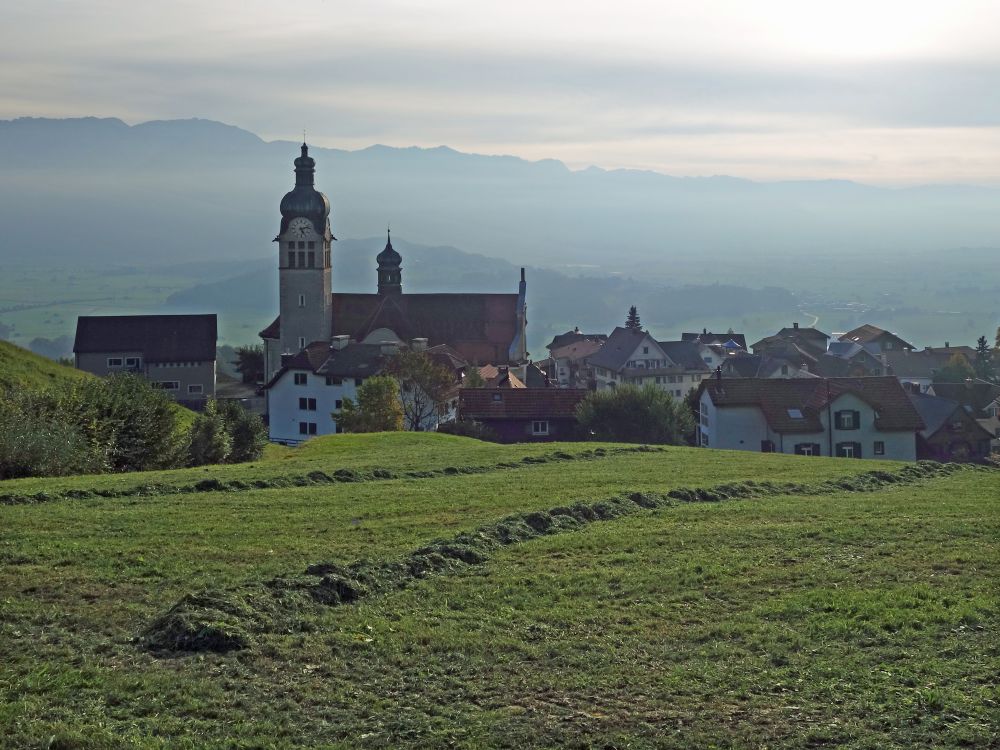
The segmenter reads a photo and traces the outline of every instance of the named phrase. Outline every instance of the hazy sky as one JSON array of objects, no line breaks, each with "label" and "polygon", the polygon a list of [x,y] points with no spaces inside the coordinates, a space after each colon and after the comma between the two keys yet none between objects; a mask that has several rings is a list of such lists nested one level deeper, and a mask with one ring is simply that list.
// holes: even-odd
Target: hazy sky
[{"label": "hazy sky", "polygon": [[353,149],[377,143],[430,146],[445,144],[466,151],[561,159],[571,166],[634,167],[686,175],[728,174],[759,179],[847,178],[876,183],[955,182],[1000,184],[1000,0],[619,0],[609,2],[539,0],[400,2],[389,0],[198,0],[2,0],[0,7],[0,117],[113,115],[132,123],[152,119],[207,117],[247,128],[267,139],[297,137],[305,127],[310,142]]}]

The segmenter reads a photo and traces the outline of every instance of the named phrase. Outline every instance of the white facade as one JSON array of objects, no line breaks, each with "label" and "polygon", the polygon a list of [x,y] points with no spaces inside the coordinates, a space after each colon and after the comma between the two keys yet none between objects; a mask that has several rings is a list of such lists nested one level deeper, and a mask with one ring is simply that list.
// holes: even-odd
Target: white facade
[{"label": "white facade", "polygon": [[[828,408],[820,412],[822,431],[815,433],[778,433],[771,428],[760,408],[755,406],[730,406],[716,407],[707,391],[701,394],[699,428],[701,446],[711,448],[831,456],[829,455],[904,461],[916,461],[916,432],[898,432],[882,431],[875,428],[875,413],[871,406],[853,394],[845,393],[833,400]],[[857,426],[849,429],[838,428],[837,412],[856,412],[861,416]]]},{"label": "white facade", "polygon": [[356,401],[358,388],[363,380],[351,378],[329,378],[306,369],[288,369],[268,388],[269,436],[271,441],[291,444],[295,444],[317,435],[329,435],[338,432],[335,413],[339,411],[345,397]]}]

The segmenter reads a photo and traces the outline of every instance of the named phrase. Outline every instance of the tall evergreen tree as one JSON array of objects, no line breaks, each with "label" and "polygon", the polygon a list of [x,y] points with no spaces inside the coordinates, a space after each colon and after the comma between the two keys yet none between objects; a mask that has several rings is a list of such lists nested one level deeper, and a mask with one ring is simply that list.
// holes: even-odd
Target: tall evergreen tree
[{"label": "tall evergreen tree", "polygon": [[640,317],[634,304],[629,309],[625,325],[626,328],[630,329],[641,330],[641,326]]},{"label": "tall evergreen tree", "polygon": [[973,366],[977,377],[983,380],[994,382],[996,375],[996,361],[993,348],[991,348],[985,335],[977,339],[976,356]]}]

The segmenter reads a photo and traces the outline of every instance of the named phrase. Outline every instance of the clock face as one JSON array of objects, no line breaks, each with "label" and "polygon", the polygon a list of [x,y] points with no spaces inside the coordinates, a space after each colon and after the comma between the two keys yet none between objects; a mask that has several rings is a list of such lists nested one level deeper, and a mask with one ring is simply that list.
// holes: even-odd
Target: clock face
[{"label": "clock face", "polygon": [[312,232],[311,222],[305,218],[300,217],[292,220],[289,225],[289,230],[292,236],[299,237],[305,237]]}]

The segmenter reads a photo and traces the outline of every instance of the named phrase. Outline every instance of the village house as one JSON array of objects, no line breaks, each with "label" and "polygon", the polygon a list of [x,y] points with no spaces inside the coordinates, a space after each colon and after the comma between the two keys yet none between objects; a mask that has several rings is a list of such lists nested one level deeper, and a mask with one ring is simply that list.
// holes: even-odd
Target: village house
[{"label": "village house", "polygon": [[853,377],[880,376],[885,374],[885,367],[880,357],[866,346],[856,342],[839,340],[830,342],[826,353],[818,357],[814,370],[818,374],[824,377]]},{"label": "village house", "polygon": [[839,341],[857,344],[876,355],[891,351],[912,350],[916,347],[895,334],[871,324],[865,324],[838,336]]},{"label": "village house", "polygon": [[[975,352],[968,347],[947,347],[937,348],[927,347],[921,351],[897,350],[883,352],[881,358],[884,363],[886,373],[897,377],[902,383],[915,385],[922,392],[927,392],[931,387],[939,371],[943,369],[955,354],[962,355],[971,366]],[[972,359],[964,350],[973,351]]]},{"label": "village house", "polygon": [[588,358],[589,365],[593,369],[596,389],[601,390],[627,384],[639,386],[654,385],[677,398],[683,398],[705,378],[711,375],[711,370],[704,362],[697,344],[690,342],[658,342],[645,330],[617,327],[600,349]]},{"label": "village house", "polygon": [[[269,439],[275,442],[295,444],[318,435],[337,434],[340,430],[336,419],[346,399],[357,400],[358,390],[367,378],[382,374],[386,361],[408,346],[384,330],[375,333],[371,341],[353,342],[346,336],[336,336],[329,342],[319,341],[311,343],[295,355],[288,355],[278,371],[266,385],[269,411]],[[426,339],[415,339],[408,347],[415,351],[422,351],[453,374],[456,392],[452,393],[418,424],[408,421],[403,425],[407,430],[434,431],[440,423],[454,419],[457,406],[457,389],[467,364],[448,346],[427,347]]]},{"label": "village house", "polygon": [[581,339],[549,350],[551,355],[545,364],[550,379],[559,387],[566,388],[597,388],[593,368],[587,360],[602,347],[603,341],[592,339]]},{"label": "village house", "polygon": [[901,384],[893,377],[765,379],[729,379],[716,377],[703,383],[699,391],[699,442],[704,447],[765,452],[914,461],[917,456],[917,432],[925,427]]},{"label": "village house", "polygon": [[827,351],[830,336],[812,327],[806,328],[800,327],[796,321],[791,327],[782,328],[777,334],[766,337],[752,344],[751,348],[754,354],[770,354],[774,356],[784,356],[783,352],[789,351],[788,344],[793,344],[797,350],[807,353],[813,357],[817,357]]},{"label": "village house", "polygon": [[214,314],[191,315],[79,316],[74,345],[75,367],[100,377],[128,371],[141,375],[180,403],[197,409],[216,394],[216,373],[217,319]]},{"label": "village house", "polygon": [[992,449],[1000,452],[1000,386],[983,380],[973,379],[960,383],[938,383],[930,386],[929,392],[935,395],[953,400],[961,404],[992,437]]},{"label": "village house", "polygon": [[487,388],[462,388],[459,392],[458,419],[464,421],[475,421],[491,429],[503,443],[582,439],[576,417],[577,406],[589,392],[585,389],[553,388],[492,389]]},{"label": "village house", "polygon": [[908,394],[924,425],[918,434],[917,455],[919,459],[946,462],[962,462],[978,460],[990,455],[992,434],[986,430],[966,408],[957,401],[928,394],[912,392]]}]

